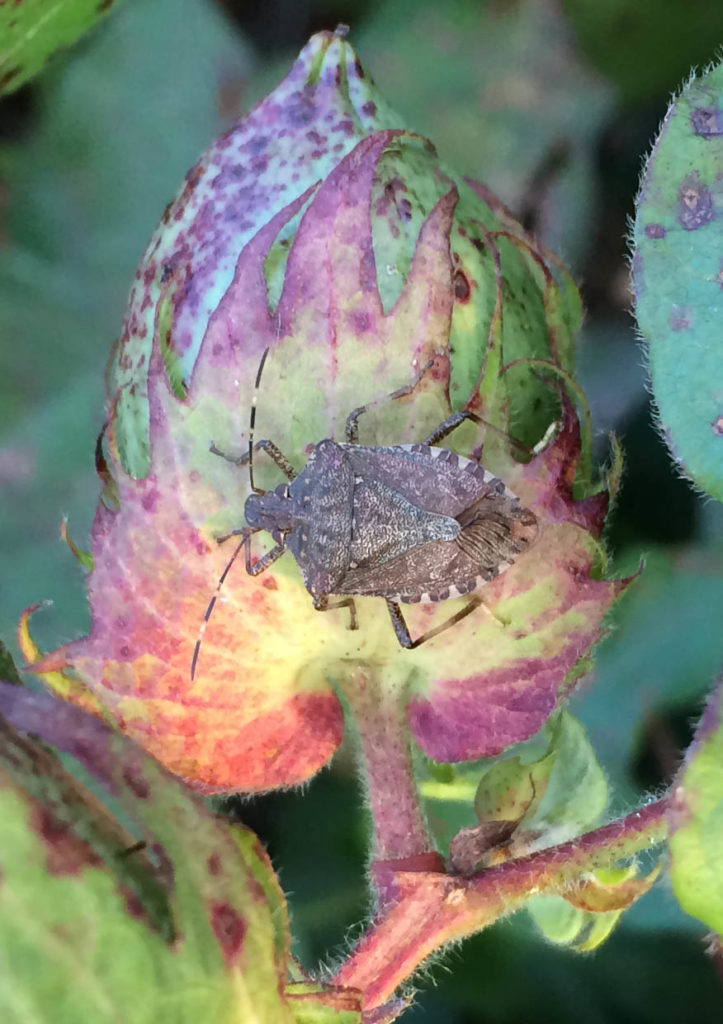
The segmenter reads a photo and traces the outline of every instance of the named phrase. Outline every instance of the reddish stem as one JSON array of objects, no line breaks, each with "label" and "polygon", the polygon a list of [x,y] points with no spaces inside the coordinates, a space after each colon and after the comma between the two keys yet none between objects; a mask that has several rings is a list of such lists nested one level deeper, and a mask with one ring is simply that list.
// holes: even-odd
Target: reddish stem
[{"label": "reddish stem", "polygon": [[542,892],[561,891],[571,886],[581,874],[598,866],[608,865],[663,840],[666,833],[667,800],[660,800],[574,840],[488,869],[469,879],[432,872],[397,871],[388,879],[394,895],[334,978],[335,984],[361,990],[364,1010],[369,1011],[383,1004],[426,958],[447,943],[479,931],[499,918],[520,908],[529,897]]},{"label": "reddish stem", "polygon": [[374,829],[372,856],[373,862],[411,861],[398,868],[438,870],[442,863],[431,840],[421,808],[418,790],[413,771],[410,734],[406,718],[406,698],[404,687],[391,685],[387,674],[382,683],[371,667],[357,667],[344,681],[344,691],[357,728],[363,764],[363,771]]}]

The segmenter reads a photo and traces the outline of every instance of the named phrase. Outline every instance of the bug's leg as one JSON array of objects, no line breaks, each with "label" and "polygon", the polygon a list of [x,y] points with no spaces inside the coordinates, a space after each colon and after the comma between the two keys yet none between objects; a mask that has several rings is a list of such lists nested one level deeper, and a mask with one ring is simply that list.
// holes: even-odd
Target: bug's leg
[{"label": "bug's leg", "polygon": [[463,411],[453,413],[448,417],[429,435],[422,442],[424,445],[435,446],[442,440],[455,430],[460,424],[469,420],[476,421],[480,419],[475,414],[468,412]]},{"label": "bug's leg", "polygon": [[350,618],[349,630],[357,630],[358,626],[355,603],[353,597],[340,598],[337,600],[330,601],[328,595],[314,597],[313,604],[315,609],[319,611],[328,611],[346,607],[349,608]]},{"label": "bug's leg", "polygon": [[[287,458],[272,441],[264,439],[253,445],[254,450],[264,449],[289,480],[293,480],[297,475],[295,470]],[[249,451],[245,451],[241,456],[233,456],[218,449],[215,443],[210,444],[210,452],[221,457],[234,465],[241,466],[248,464],[250,457]]]},{"label": "bug's leg", "polygon": [[386,601],[396,636],[401,646],[407,649],[414,649],[453,626],[473,612],[478,607],[484,604],[481,597],[477,596],[470,599],[462,609],[443,622],[424,633],[416,639],[412,639],[402,614],[399,604],[388,599]]},{"label": "bug's leg", "polygon": [[423,440],[424,445],[435,446],[442,440],[454,431],[462,422],[471,421],[504,437],[509,443],[522,450],[525,455],[532,456],[535,452],[526,445],[469,410],[464,410],[450,414],[428,437]]},{"label": "bug's leg", "polygon": [[399,604],[388,599],[386,601],[393,627],[399,643],[403,647],[409,649],[413,648],[414,644],[402,614],[401,609]]},{"label": "bug's leg", "polygon": [[[262,572],[272,564],[283,554],[286,549],[285,540],[276,545],[255,562],[251,562],[251,549],[248,543],[246,547],[246,570],[248,574],[255,576]],[[252,529],[248,527],[244,527],[229,532],[216,538],[217,543],[221,544],[233,536],[248,535],[241,542],[221,577],[220,583],[222,584],[233,561],[246,541],[252,533],[259,532],[259,528]]]},{"label": "bug's leg", "polygon": [[256,576],[264,571],[284,554],[286,547],[285,541],[282,540],[262,556],[255,562],[251,563],[251,549],[249,544],[246,549],[246,570],[249,575]]},{"label": "bug's leg", "polygon": [[434,364],[434,360],[430,359],[411,383],[387,395],[354,409],[347,418],[345,433],[347,442],[353,444],[358,443],[358,419],[364,412],[381,403],[409,395],[417,388],[423,378]]}]

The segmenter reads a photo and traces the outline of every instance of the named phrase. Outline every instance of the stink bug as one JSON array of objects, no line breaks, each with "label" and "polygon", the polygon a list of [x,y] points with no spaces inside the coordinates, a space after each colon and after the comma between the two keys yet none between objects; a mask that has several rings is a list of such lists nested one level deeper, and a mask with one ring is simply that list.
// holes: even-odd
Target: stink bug
[{"label": "stink bug", "polygon": [[[499,480],[475,462],[436,445],[467,419],[484,422],[468,410],[452,414],[419,444],[372,447],[358,444],[358,419],[370,406],[358,406],[347,418],[345,444],[326,439],[316,443],[303,470],[298,474],[272,440],[253,441],[256,397],[268,348],[260,362],[251,414],[249,449],[240,459],[230,458],[212,445],[211,451],[239,465],[248,463],[252,492],[245,502],[245,526],[222,537],[219,542],[239,534],[242,538],[222,575],[206,613],[196,644],[190,671],[193,679],[203,633],[220,589],[237,555],[245,548],[246,572],[255,576],[269,568],[288,549],[294,556],[316,610],[349,607],[351,629],[357,628],[354,596],[384,597],[399,644],[411,650],[462,619],[482,602],[475,596],[455,615],[413,640],[402,615],[400,603],[430,603],[470,594],[508,568],[537,536],[537,519],[532,511],[521,506],[518,498]],[[264,449],[289,480],[268,492],[254,486],[253,452]],[[276,545],[253,563],[249,538],[262,529],[270,533]],[[387,396],[392,400],[412,393],[431,366],[431,361],[410,385]]]}]

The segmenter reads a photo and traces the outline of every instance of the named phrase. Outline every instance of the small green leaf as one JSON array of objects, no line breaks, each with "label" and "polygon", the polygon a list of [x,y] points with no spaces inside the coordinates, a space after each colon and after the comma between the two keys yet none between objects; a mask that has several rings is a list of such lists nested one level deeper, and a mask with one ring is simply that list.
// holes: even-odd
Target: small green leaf
[{"label": "small green leaf", "polygon": [[682,908],[719,934],[723,934],[723,682],[711,696],[673,792],[671,815],[672,834],[669,843],[673,889]]},{"label": "small green leaf", "polygon": [[634,234],[633,274],[636,312],[641,332],[648,346],[652,386],[664,435],[677,465],[700,486],[719,499],[723,499],[723,399],[720,384],[723,373],[720,340],[720,317],[723,283],[723,64],[687,84],[669,109],[645,171],[638,198]]},{"label": "small green leaf", "polygon": [[596,823],[605,809],[608,799],[607,782],[582,725],[568,711],[562,711],[557,719],[546,726],[551,736],[550,744],[555,756],[554,764],[548,776],[546,788],[540,800],[525,819],[525,828],[540,829],[549,835],[554,829],[554,841],[561,842],[578,834]]},{"label": "small green leaf", "polygon": [[501,760],[482,777],[475,796],[474,807],[480,823],[493,820],[518,822],[538,805],[546,788],[555,760],[555,754],[549,754],[536,762],[527,765],[518,757]]},{"label": "small green leaf", "polygon": [[560,896],[554,895],[543,895],[532,898],[525,906],[538,927],[549,941],[557,945],[565,946],[574,951],[587,952],[599,946],[609,935],[620,918],[622,911],[614,911],[602,913],[594,913],[581,910],[573,906]]},{"label": "small green leaf", "polygon": [[571,714],[564,710],[551,718],[536,739],[547,742],[547,752],[536,760],[525,763],[525,755],[499,761],[482,779],[475,802],[476,813],[493,814],[507,820],[524,803],[524,809],[517,819],[519,823],[518,832],[532,832],[541,836],[537,846],[565,841],[595,824],[604,810],[608,799],[607,783],[583,727]]},{"label": "small green leaf", "polygon": [[534,897],[526,904],[527,910],[546,938],[559,945],[564,945],[578,952],[586,952],[596,948],[608,937],[625,910],[649,890],[659,874],[658,867],[642,878],[637,878],[634,864],[622,867],[598,869],[588,875],[575,889],[560,895],[545,895]]},{"label": "small green leaf", "polygon": [[114,5],[114,0],[57,0],[53,3],[43,0],[25,0],[21,3],[3,3],[0,7],[0,93],[11,92],[34,76],[56,50],[74,43],[85,31],[105,16]]}]

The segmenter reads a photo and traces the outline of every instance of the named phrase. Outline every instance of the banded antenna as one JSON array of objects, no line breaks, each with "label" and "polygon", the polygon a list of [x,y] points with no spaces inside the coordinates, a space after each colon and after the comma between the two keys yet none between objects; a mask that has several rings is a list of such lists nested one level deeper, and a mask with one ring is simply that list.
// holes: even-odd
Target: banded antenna
[{"label": "banded antenna", "polygon": [[[233,536],[241,535],[241,539],[226,565],[219,579],[215,590],[208,605],[198,633],[191,662],[190,677],[194,680],[202,640],[215,605],[228,574],[242,549],[250,544],[250,539],[253,533],[258,532],[258,528],[243,527],[217,538],[217,542],[221,544]],[[255,485],[253,474],[253,454],[257,399],[264,367],[269,351],[268,346],[263,352],[256,375],[251,405],[249,428],[249,442],[248,453],[239,458],[227,455],[212,443],[210,447],[211,452],[236,465],[243,465],[248,461],[250,486],[255,493],[262,495],[267,492]],[[250,546],[246,554],[247,568],[250,568]]]},{"label": "banded antenna", "polygon": [[249,432],[249,442],[248,455],[250,486],[255,493],[262,495],[266,493],[264,490],[255,486],[253,474],[253,442],[256,417],[257,399],[260,387],[261,378],[266,360],[269,353],[269,346],[263,352],[259,365],[256,376],[251,406]]}]

